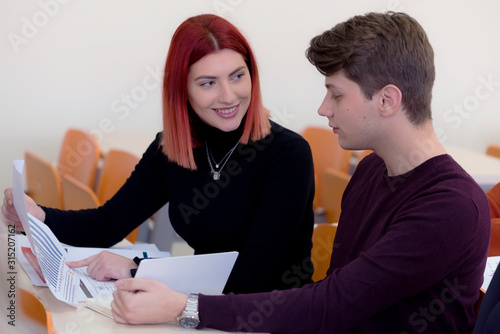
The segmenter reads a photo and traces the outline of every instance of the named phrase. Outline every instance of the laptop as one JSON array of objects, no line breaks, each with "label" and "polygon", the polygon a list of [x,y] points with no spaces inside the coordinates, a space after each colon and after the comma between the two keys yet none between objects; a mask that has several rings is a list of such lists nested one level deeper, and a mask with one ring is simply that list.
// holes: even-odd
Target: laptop
[{"label": "laptop", "polygon": [[136,273],[135,278],[146,278],[158,280],[166,284],[175,291],[185,294],[194,293],[200,293],[208,295],[221,295],[239,253],[235,251],[228,252],[183,256],[148,259],[141,261]]}]

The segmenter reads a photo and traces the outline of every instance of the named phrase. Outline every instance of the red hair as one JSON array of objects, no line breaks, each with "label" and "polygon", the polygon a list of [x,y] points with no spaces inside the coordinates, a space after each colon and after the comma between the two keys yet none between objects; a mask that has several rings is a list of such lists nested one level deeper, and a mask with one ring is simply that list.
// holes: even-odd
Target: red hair
[{"label": "red hair", "polygon": [[189,67],[208,54],[220,51],[224,49],[230,49],[240,53],[245,61],[250,73],[252,83],[251,98],[245,118],[241,143],[247,144],[249,140],[256,141],[262,139],[270,133],[269,113],[263,106],[260,87],[258,71],[255,59],[249,44],[237,28],[223,18],[210,14],[206,14],[189,18],[178,27],[172,38],[166,61],[163,89],[163,151],[169,159],[186,168],[196,170],[193,154],[193,148],[199,147],[203,144],[198,142],[193,135],[193,129],[188,109],[187,78]]}]

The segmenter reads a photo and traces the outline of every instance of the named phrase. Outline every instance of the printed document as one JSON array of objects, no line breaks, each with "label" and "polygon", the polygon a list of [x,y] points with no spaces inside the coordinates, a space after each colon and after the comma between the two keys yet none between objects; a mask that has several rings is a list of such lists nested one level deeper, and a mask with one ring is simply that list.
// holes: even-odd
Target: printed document
[{"label": "printed document", "polygon": [[[25,247],[18,253],[27,260],[21,262],[24,268],[32,267],[26,270],[31,279],[39,285],[47,285],[56,298],[76,307],[80,301],[84,301],[88,298],[96,298],[110,296],[115,289],[114,282],[110,281],[102,282],[92,279],[86,271],[86,267],[78,268],[71,268],[66,265],[67,261],[79,260],[100,252],[103,249],[62,246],[49,227],[27,212],[22,181],[22,172],[25,161],[15,160],[13,166],[13,193],[14,205],[26,235],[27,241],[23,241],[19,244]],[[169,256],[169,252],[154,252],[135,249],[106,249],[128,257],[140,256],[144,257]]]}]

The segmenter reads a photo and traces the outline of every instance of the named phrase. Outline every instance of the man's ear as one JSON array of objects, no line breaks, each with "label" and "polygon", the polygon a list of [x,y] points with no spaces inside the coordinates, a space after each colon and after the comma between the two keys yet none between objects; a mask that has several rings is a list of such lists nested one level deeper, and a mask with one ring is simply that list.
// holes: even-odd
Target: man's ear
[{"label": "man's ear", "polygon": [[392,84],[390,84],[383,87],[379,92],[380,105],[379,105],[382,116],[387,117],[393,114],[401,108],[402,94],[399,88]]}]

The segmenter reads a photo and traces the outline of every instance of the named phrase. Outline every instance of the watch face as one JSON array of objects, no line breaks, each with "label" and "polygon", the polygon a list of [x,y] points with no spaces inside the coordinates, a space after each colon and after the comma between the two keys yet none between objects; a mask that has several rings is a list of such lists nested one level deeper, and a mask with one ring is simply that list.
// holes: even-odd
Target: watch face
[{"label": "watch face", "polygon": [[192,318],[181,318],[179,321],[179,323],[182,327],[187,328],[194,328],[198,327],[199,323],[200,323],[199,320]]}]

